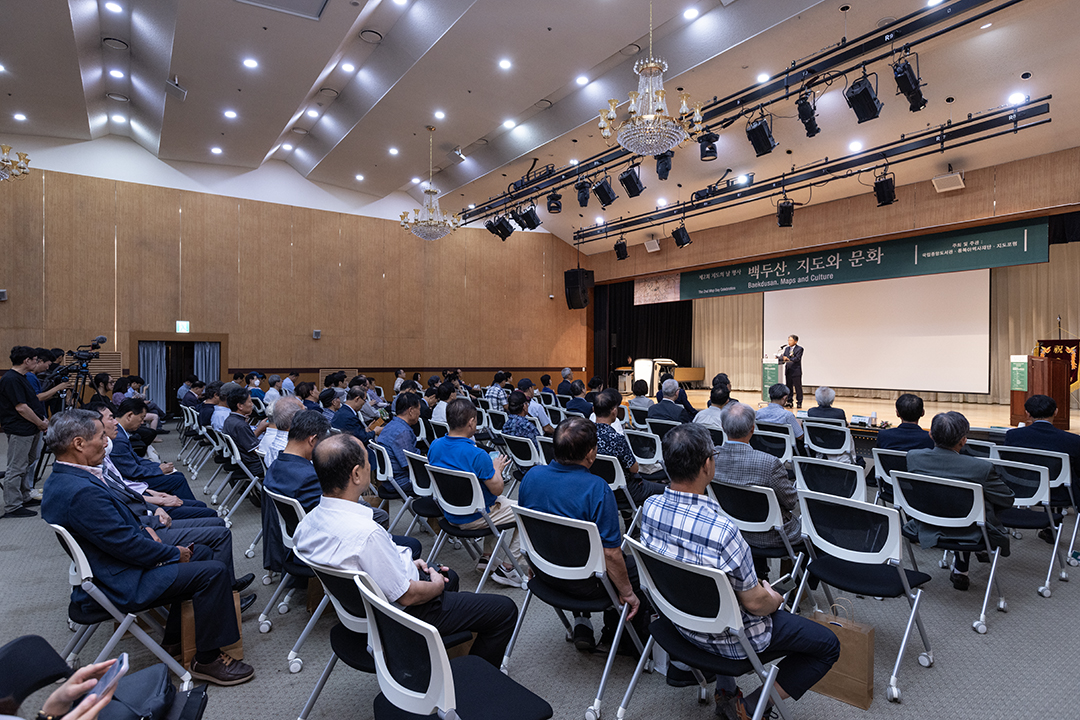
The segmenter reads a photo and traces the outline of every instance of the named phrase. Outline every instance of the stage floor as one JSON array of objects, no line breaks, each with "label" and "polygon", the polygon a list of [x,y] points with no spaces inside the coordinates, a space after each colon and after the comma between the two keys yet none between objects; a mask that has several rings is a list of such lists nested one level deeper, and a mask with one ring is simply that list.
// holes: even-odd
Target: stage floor
[{"label": "stage floor", "polygon": [[[939,412],[954,411],[962,413],[973,427],[1009,427],[1009,409],[1008,405],[964,403],[928,402],[925,405],[925,415],[920,424],[928,429],[933,416]],[[894,401],[883,399],[864,399],[845,397],[838,397],[833,405],[845,410],[849,418],[853,415],[869,415],[876,410],[879,421],[888,421],[893,427],[899,423],[895,413]],[[692,406],[700,409],[707,406],[709,392],[705,390],[688,390],[687,394]],[[748,391],[735,391],[731,394],[741,401],[756,406],[761,400],[759,394],[752,394]],[[1071,415],[1071,432],[1080,432],[1080,412],[1073,411]],[[803,410],[816,405],[811,393],[804,397]]]}]

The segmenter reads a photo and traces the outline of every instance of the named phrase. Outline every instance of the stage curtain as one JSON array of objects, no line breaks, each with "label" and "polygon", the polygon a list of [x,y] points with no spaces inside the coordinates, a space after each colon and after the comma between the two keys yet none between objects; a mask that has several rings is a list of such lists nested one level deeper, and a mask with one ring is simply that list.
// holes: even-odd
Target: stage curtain
[{"label": "stage curtain", "polygon": [[759,391],[761,383],[761,355],[763,312],[763,293],[754,293],[693,300],[693,366],[705,368],[706,386],[715,374],[723,372],[729,376],[733,389]]},{"label": "stage curtain", "polygon": [[[681,366],[692,366],[693,300],[656,304],[634,305],[634,282],[630,281],[606,286],[608,295],[607,304],[609,363],[612,368],[625,365],[628,358],[670,358]],[[597,336],[596,341],[599,346],[603,339]],[[598,328],[603,324],[595,321]]]}]

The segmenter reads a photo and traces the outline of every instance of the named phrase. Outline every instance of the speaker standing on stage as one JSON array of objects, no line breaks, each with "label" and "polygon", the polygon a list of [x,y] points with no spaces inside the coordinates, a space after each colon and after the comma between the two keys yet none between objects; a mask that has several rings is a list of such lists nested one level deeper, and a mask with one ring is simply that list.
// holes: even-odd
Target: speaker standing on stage
[{"label": "speaker standing on stage", "polygon": [[802,372],[802,367],[801,363],[804,349],[798,345],[798,335],[789,335],[786,346],[782,347],[782,351],[778,356],[785,369],[785,382],[791,389],[796,401],[796,408],[801,408],[803,399]]}]

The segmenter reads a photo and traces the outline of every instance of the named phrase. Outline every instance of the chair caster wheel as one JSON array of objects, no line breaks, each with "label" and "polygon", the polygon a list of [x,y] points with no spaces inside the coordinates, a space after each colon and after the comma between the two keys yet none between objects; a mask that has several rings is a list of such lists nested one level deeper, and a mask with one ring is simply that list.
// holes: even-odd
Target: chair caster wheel
[{"label": "chair caster wheel", "polygon": [[975,621],[972,625],[973,629],[979,634],[987,634],[987,628],[986,624],[982,621]]},{"label": "chair caster wheel", "polygon": [[938,567],[943,569],[949,567],[949,565],[946,561],[942,560],[938,560]]},{"label": "chair caster wheel", "polygon": [[1073,567],[1080,566],[1080,561],[1075,558],[1070,556],[1067,560],[1068,565],[1073,566]]},{"label": "chair caster wheel", "polygon": [[259,622],[259,631],[264,634],[270,632],[272,628],[272,622],[268,619]]},{"label": "chair caster wheel", "polygon": [[1004,599],[998,600],[997,609],[999,612],[1008,613],[1008,604]]},{"label": "chair caster wheel", "polygon": [[1018,540],[1023,538],[1023,533],[1019,531],[1013,531],[1012,536]]},{"label": "chair caster wheel", "polygon": [[211,502],[214,506],[218,504],[218,497],[216,494],[211,496]]},{"label": "chair caster wheel", "polygon": [[280,603],[277,608],[279,614],[282,615],[289,613],[289,605],[285,603]]},{"label": "chair caster wheel", "polygon": [[254,557],[255,553],[253,549],[247,549],[244,554],[246,558],[250,558],[249,559]]},{"label": "chair caster wheel", "polygon": [[272,584],[275,580],[274,573],[270,572],[263,576],[262,580],[262,584],[267,586]]},{"label": "chair caster wheel", "polygon": [[231,529],[232,525],[232,521],[231,520],[226,518],[225,521],[225,527],[229,529]]},{"label": "chair caster wheel", "polygon": [[69,619],[67,623],[69,631],[74,632],[76,632],[79,626],[71,620]]},{"label": "chair caster wheel", "polygon": [[1068,582],[1069,580],[1069,576],[1067,572],[1063,570],[1059,573],[1059,580],[1064,582]]},{"label": "chair caster wheel", "polygon": [[600,710],[596,708],[590,707],[585,712],[585,720],[600,720],[601,715]]},{"label": "chair caster wheel", "polygon": [[890,702],[901,703],[901,694],[899,688],[892,686],[887,686],[887,698]]},{"label": "chair caster wheel", "polygon": [[1043,586],[1038,589],[1038,594],[1045,598],[1050,598],[1052,594],[1051,589],[1045,586]]},{"label": "chair caster wheel", "polygon": [[289,661],[289,669],[290,673],[295,674],[301,672],[303,668],[303,662],[301,658],[295,658]]},{"label": "chair caster wheel", "polygon": [[918,657],[918,661],[921,666],[929,668],[933,666],[933,656],[928,652],[922,652]]}]

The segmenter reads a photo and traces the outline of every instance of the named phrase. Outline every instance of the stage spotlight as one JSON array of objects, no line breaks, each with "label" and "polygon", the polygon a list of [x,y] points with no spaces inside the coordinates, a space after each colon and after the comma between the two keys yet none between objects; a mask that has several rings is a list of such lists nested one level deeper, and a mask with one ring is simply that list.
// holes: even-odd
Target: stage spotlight
[{"label": "stage spotlight", "polygon": [[645,188],[641,180],[638,169],[639,166],[632,166],[618,176],[620,183],[630,198],[638,197]]},{"label": "stage spotlight", "polygon": [[602,208],[605,208],[613,203],[618,197],[612,188],[610,182],[610,178],[605,175],[603,179],[593,184],[592,189],[593,193],[601,204]]},{"label": "stage spotlight", "polygon": [[757,157],[769,154],[778,143],[773,138],[767,118],[763,117],[748,124],[746,131],[747,137],[753,146]]},{"label": "stage spotlight", "polygon": [[583,179],[575,184],[574,186],[577,193],[577,197],[580,207],[584,208],[588,206],[590,194],[590,186],[588,181]]},{"label": "stage spotlight", "polygon": [[[536,230],[542,223],[537,213],[535,206],[531,206],[519,214],[522,223],[518,223],[526,230]],[[514,221],[518,221],[516,217]]]},{"label": "stage spotlight", "polygon": [[561,198],[562,196],[556,192],[553,192],[547,196],[547,210],[549,214],[559,214],[562,210]]},{"label": "stage spotlight", "polygon": [[627,246],[624,238],[620,238],[614,245],[616,256],[619,261],[627,259],[628,255]]},{"label": "stage spotlight", "polygon": [[903,94],[909,102],[909,108],[911,112],[917,112],[926,107],[927,101],[924,97],[921,90],[921,79],[908,61],[904,59],[893,66],[894,74],[899,93]]},{"label": "stage spotlight", "polygon": [[706,132],[698,137],[698,141],[700,150],[700,160],[704,162],[716,160],[717,156],[716,141],[720,138],[717,134],[710,132]]},{"label": "stage spotlight", "polygon": [[510,216],[516,225],[521,229],[526,229],[526,221],[523,216],[519,208],[516,208],[510,211]]},{"label": "stage spotlight", "polygon": [[874,191],[878,204],[878,208],[892,204],[896,201],[895,184],[895,176],[887,171],[875,178],[874,185]]},{"label": "stage spotlight", "polygon": [[501,240],[505,241],[509,236],[513,234],[514,229],[509,220],[503,216],[497,216],[494,220],[490,220],[485,223],[485,227],[493,234],[497,235]]},{"label": "stage spotlight", "polygon": [[778,201],[776,214],[778,227],[792,227],[793,223],[794,207],[794,201],[785,197]]},{"label": "stage spotlight", "polygon": [[683,225],[681,225],[673,231],[671,235],[679,249],[683,248],[692,243],[691,239],[688,232]]},{"label": "stage spotlight", "polygon": [[669,150],[659,155],[654,156],[656,163],[656,173],[659,180],[663,181],[667,181],[672,165],[673,151]]},{"label": "stage spotlight", "polygon": [[495,223],[494,220],[489,220],[485,222],[485,228],[491,233],[498,236],[499,232]]},{"label": "stage spotlight", "polygon": [[811,92],[800,96],[796,102],[796,106],[799,120],[804,126],[808,139],[815,136],[821,131],[816,121],[816,110],[813,100],[813,96]]},{"label": "stage spotlight", "polygon": [[[844,93],[848,104],[856,114],[858,123],[862,123],[877,118],[883,105],[878,99],[876,89],[870,81],[869,77],[865,75],[853,83]],[[876,81],[876,72],[874,76]]]}]

